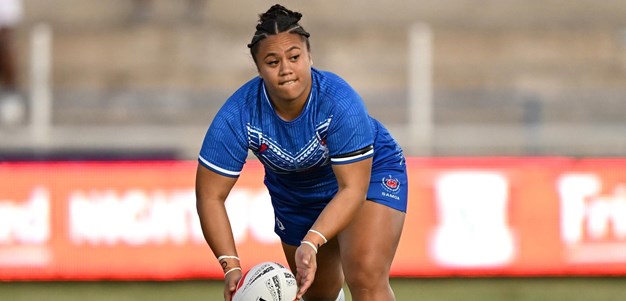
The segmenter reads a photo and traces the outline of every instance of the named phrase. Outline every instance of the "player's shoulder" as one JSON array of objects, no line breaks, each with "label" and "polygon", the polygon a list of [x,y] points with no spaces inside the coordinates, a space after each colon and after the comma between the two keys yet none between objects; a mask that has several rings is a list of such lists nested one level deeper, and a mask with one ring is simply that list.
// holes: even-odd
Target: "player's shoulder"
[{"label": "player's shoulder", "polygon": [[330,71],[317,69],[312,67],[312,74],[320,88],[351,88],[347,81],[342,77],[335,73]]},{"label": "player's shoulder", "polygon": [[241,105],[251,105],[259,99],[259,90],[262,84],[261,78],[257,76],[251,79],[247,82],[241,86],[231,95],[227,101],[227,103],[233,103]]},{"label": "player's shoulder", "polygon": [[224,103],[218,114],[234,117],[239,116],[244,112],[250,112],[252,107],[255,106],[259,98],[259,90],[262,83],[261,79],[259,77],[255,77],[238,88]]},{"label": "player's shoulder", "polygon": [[313,69],[313,77],[320,96],[324,99],[332,99],[335,104],[345,103],[351,103],[355,101],[361,101],[361,97],[351,85],[342,77],[335,73],[328,71]]}]

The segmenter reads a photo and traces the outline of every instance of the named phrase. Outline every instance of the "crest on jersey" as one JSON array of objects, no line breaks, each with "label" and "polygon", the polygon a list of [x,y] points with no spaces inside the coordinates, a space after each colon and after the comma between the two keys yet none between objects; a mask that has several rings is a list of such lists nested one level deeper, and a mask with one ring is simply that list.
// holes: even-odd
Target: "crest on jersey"
[{"label": "crest on jersey", "polygon": [[382,181],[382,185],[385,190],[395,193],[396,192],[400,189],[400,181],[396,178],[395,178],[390,175],[387,177],[383,177]]}]

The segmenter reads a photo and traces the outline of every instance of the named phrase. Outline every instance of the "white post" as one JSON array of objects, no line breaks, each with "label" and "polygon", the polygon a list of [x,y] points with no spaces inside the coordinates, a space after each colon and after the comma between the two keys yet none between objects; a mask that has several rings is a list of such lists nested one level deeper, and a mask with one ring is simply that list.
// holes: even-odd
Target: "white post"
[{"label": "white post", "polygon": [[36,144],[46,143],[48,139],[50,126],[51,126],[52,104],[50,81],[52,42],[52,30],[48,24],[37,24],[32,30],[30,38],[31,43],[30,60],[31,61],[30,68],[30,106],[31,132],[33,140]]},{"label": "white post", "polygon": [[409,142],[411,153],[417,155],[431,155],[432,151],[432,133],[433,129],[432,110],[432,31],[428,24],[420,23],[415,23],[410,26],[409,31],[409,69],[408,98]]}]

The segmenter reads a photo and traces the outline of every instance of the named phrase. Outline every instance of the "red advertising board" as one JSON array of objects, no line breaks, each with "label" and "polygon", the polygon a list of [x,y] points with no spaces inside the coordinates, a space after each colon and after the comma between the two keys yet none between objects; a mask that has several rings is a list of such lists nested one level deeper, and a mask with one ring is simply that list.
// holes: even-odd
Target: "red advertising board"
[{"label": "red advertising board", "polygon": [[[405,227],[392,270],[392,276],[563,275],[583,274],[598,275],[626,275],[626,159],[580,159],[551,157],[547,158],[411,158],[407,161],[409,173],[409,205]],[[0,280],[77,279],[160,279],[221,278],[221,270],[202,235],[195,209],[194,183],[196,162],[104,162],[0,163]],[[269,197],[262,183],[263,167],[256,161],[249,161],[226,203],[244,269],[266,259],[285,263],[277,236],[273,232],[273,219]]]}]

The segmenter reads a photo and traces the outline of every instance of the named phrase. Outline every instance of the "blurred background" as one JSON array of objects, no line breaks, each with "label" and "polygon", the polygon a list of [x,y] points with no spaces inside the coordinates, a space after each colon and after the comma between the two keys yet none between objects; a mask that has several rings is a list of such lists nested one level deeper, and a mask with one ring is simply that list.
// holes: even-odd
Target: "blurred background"
[{"label": "blurred background", "polygon": [[[0,283],[0,299],[23,300],[219,300],[222,282],[204,280],[221,278],[193,216],[195,160],[208,125],[227,97],[257,73],[247,47],[259,14],[277,2],[304,14],[301,24],[310,32],[314,66],[341,75],[361,94],[371,114],[387,126],[407,153],[412,178],[410,210],[393,277],[399,300],[624,300],[626,280],[626,107],[626,2],[622,0],[518,0],[360,1],[172,0],[0,0],[0,179],[0,280],[26,280]],[[238,241],[255,261],[267,247],[269,256],[278,256],[271,231],[260,235],[251,213],[236,212],[246,235]],[[123,231],[143,222],[153,226],[180,220],[157,214],[162,201],[171,206],[168,212],[179,212],[186,227],[145,233],[144,245],[128,240]],[[244,178],[236,200],[251,206],[267,201],[261,184]],[[118,219],[128,223],[116,233],[105,232]],[[252,162],[251,179],[262,178],[262,170]],[[119,212],[98,205],[117,203]],[[140,207],[122,207],[140,198]],[[116,281],[61,282],[76,279]],[[161,259],[171,266],[150,266]],[[63,164],[58,161],[83,161],[79,164]]]},{"label": "blurred background", "polygon": [[[388,126],[410,155],[454,156],[459,155],[521,155],[618,156],[626,154],[626,4],[620,0],[590,1],[481,1],[459,0],[427,1],[347,1],[329,3],[292,1],[284,4],[305,14],[302,23],[310,33],[315,66],[335,72],[346,78],[362,95],[372,115]],[[112,153],[144,152],[184,159],[195,158],[203,135],[217,109],[234,90],[257,73],[246,47],[253,33],[257,14],[266,10],[274,1],[148,0],[23,0],[23,17],[15,24],[13,36],[19,104],[3,102],[0,153],[40,156],[62,152],[85,152]]]}]

